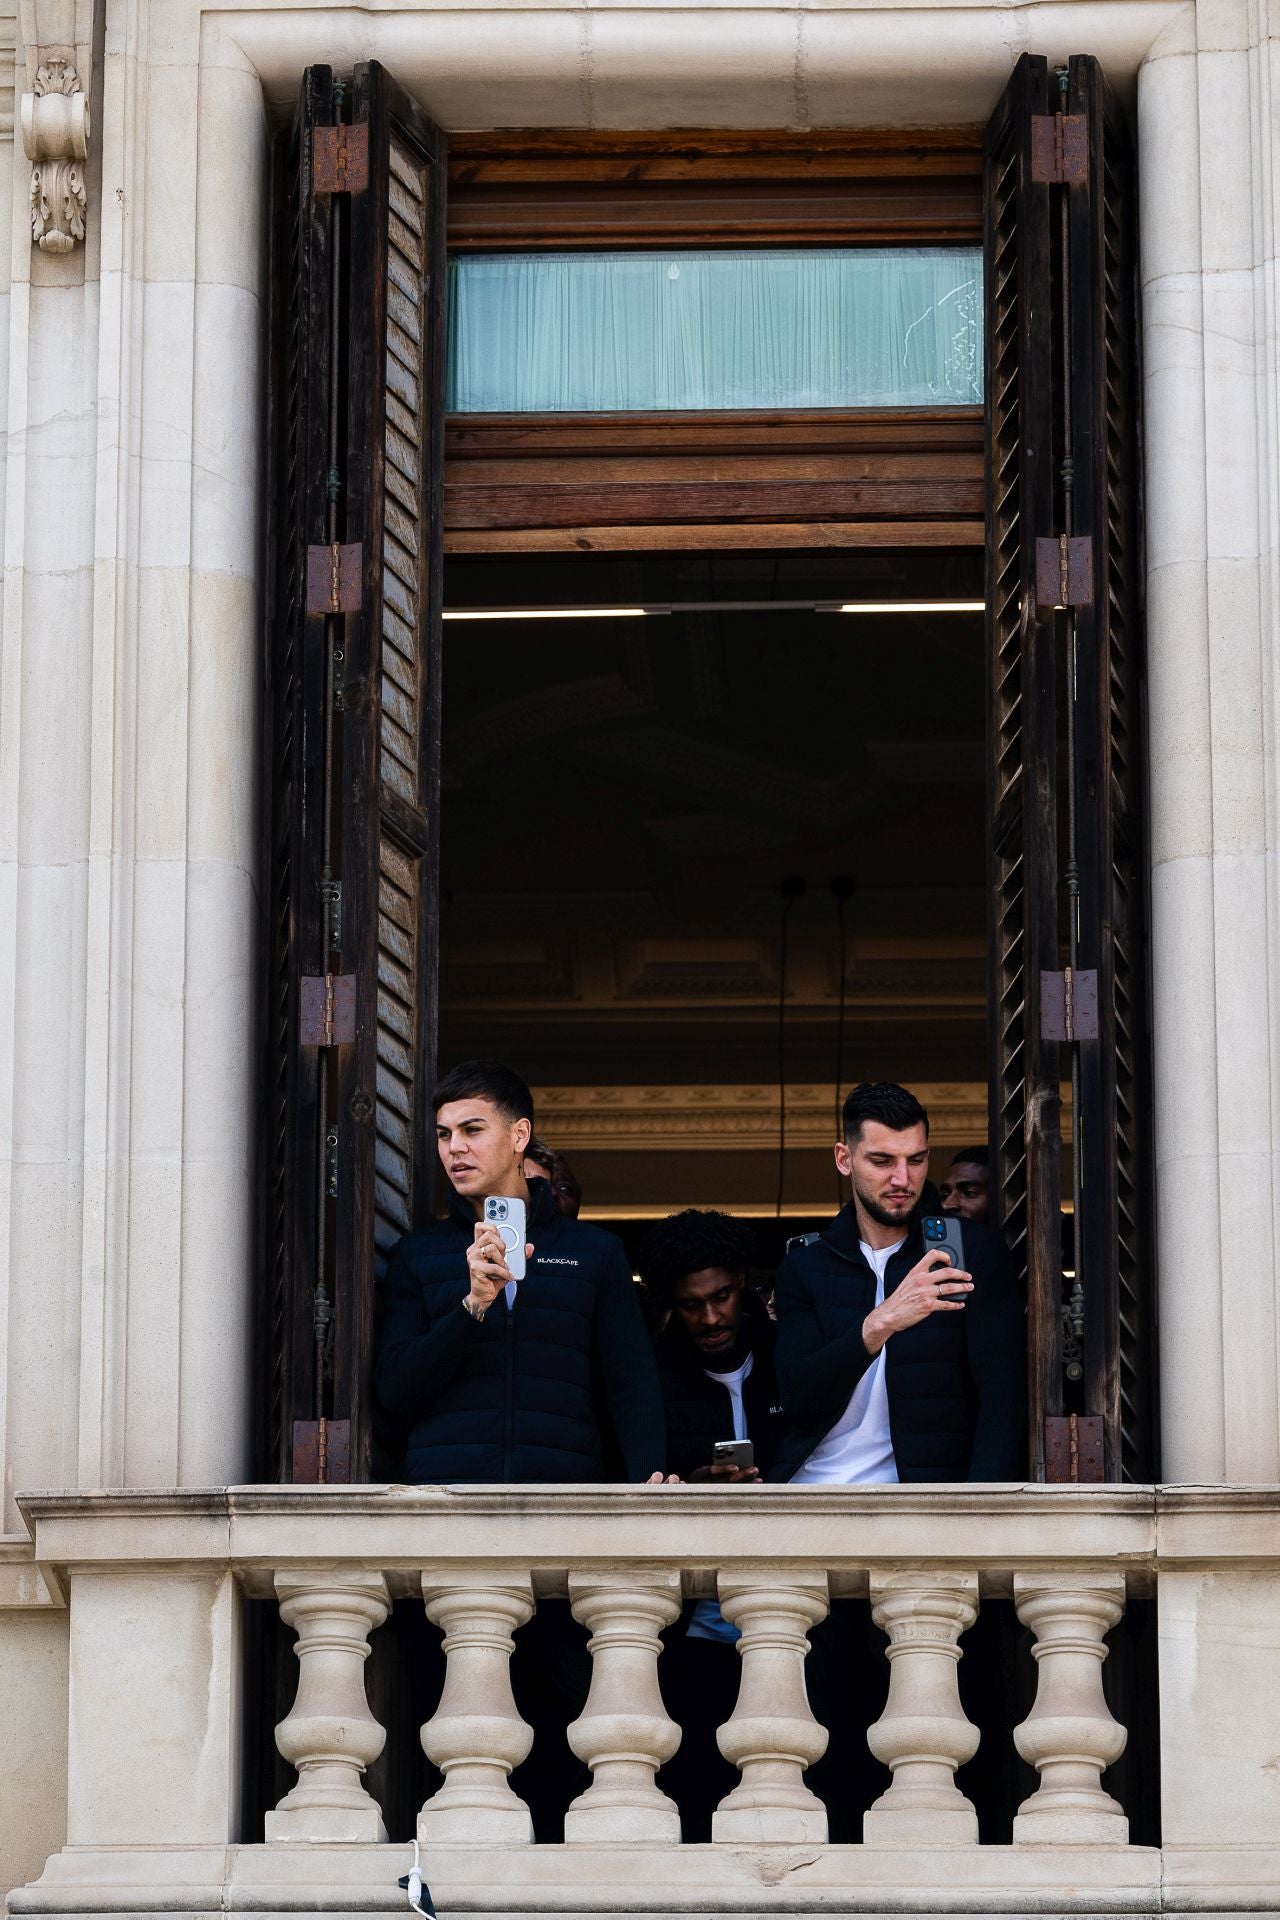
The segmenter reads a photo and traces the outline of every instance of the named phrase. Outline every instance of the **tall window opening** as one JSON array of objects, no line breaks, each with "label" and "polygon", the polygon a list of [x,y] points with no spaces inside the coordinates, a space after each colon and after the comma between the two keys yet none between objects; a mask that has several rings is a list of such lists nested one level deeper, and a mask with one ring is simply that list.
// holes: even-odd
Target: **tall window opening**
[{"label": "tall window opening", "polygon": [[[621,1220],[698,1196],[796,1221],[827,1213],[806,1131],[838,1078],[878,1070],[955,1091],[988,1084],[958,1130],[979,1139],[986,1105],[998,1209],[1028,1289],[1033,1475],[1150,1478],[1155,1426],[1147,1145],[1141,604],[1132,153],[1125,121],[1092,58],[1073,58],[1056,80],[1030,55],[1019,62],[987,129],[882,134],[475,136],[456,151],[379,66],[308,70],[295,123],[279,146],[273,258],[272,514],[262,1431],[265,1470],[301,1480],[366,1478],[372,1461],[369,1386],[379,1270],[390,1243],[431,1212],[434,1168],[426,1093],[443,1050],[509,1053],[543,1092],[546,1130],[582,1158],[589,1207]],[[973,614],[836,615],[833,603],[983,601],[982,643]],[[976,369],[974,268],[981,237],[983,366]],[[472,714],[495,736],[491,776],[481,774]],[[456,407],[447,420],[451,251]],[[619,876],[620,897],[585,908],[602,872]],[[986,947],[986,1009],[972,964]]]}]

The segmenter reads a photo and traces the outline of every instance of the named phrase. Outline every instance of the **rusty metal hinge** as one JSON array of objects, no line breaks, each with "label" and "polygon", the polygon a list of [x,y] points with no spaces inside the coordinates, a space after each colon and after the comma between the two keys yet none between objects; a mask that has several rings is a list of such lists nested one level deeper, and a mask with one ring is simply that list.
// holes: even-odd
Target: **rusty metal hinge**
[{"label": "rusty metal hinge", "polygon": [[1035,544],[1036,604],[1040,612],[1093,605],[1093,543],[1091,537],[1058,536],[1037,539]]},{"label": "rusty metal hinge", "polygon": [[354,1043],[356,1036],[356,982],[354,974],[335,975],[326,974],[321,976],[303,976],[300,983],[300,1043],[305,1047],[327,1047]]},{"label": "rusty metal hinge", "polygon": [[369,180],[369,131],[367,121],[354,124],[314,128],[312,144],[312,193],[361,192],[368,188]]},{"label": "rusty metal hinge", "polygon": [[351,1477],[350,1420],[321,1419],[314,1421],[294,1420],[292,1434],[292,1483],[297,1484],[348,1483]]},{"label": "rusty metal hinge", "polygon": [[1073,1413],[1067,1416],[1048,1416],[1045,1420],[1045,1480],[1052,1484],[1101,1483],[1105,1478],[1103,1421],[1101,1416],[1080,1415]]},{"label": "rusty metal hinge", "polygon": [[1040,977],[1041,1019],[1041,1039],[1064,1042],[1095,1039],[1099,1037],[1098,978],[1096,969],[1067,969],[1060,972],[1042,970]]},{"label": "rusty metal hinge", "polygon": [[306,611],[309,616],[359,612],[363,603],[362,571],[363,549],[359,543],[347,544],[332,543],[307,547]]},{"label": "rusty metal hinge", "polygon": [[1086,115],[1032,115],[1031,124],[1031,180],[1037,184],[1083,185],[1087,182],[1089,173],[1088,124]]}]

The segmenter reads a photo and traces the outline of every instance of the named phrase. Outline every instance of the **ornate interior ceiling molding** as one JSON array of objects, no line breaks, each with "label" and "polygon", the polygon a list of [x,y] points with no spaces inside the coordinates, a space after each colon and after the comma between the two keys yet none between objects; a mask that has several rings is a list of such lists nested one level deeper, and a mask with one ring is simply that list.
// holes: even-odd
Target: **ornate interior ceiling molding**
[{"label": "ornate interior ceiling molding", "polygon": [[27,87],[22,96],[20,114],[25,154],[32,163],[31,216],[33,243],[46,253],[67,254],[84,239],[87,208],[84,167],[90,140],[89,90],[91,83],[92,0],[20,0],[20,15],[27,68]]},{"label": "ornate interior ceiling molding", "polygon": [[[778,1130],[778,1087],[758,1085],[542,1087],[534,1095],[539,1135],[568,1155],[584,1151],[727,1150],[767,1150],[776,1143]],[[987,1088],[985,1082],[915,1083],[913,1090],[929,1112],[932,1145],[956,1147],[982,1141],[987,1135]],[[831,1083],[788,1084],[786,1091],[786,1128],[789,1147],[828,1147],[836,1138],[835,1093]],[[1064,1138],[1069,1120],[1070,1089],[1063,1086]]]}]

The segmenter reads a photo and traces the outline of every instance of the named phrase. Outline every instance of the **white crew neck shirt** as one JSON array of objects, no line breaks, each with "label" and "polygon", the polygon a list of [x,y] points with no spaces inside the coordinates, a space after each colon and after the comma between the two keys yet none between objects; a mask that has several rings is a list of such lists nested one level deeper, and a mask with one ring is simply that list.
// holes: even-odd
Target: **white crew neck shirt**
[{"label": "white crew neck shirt", "polygon": [[726,1388],[730,1395],[733,1427],[733,1438],[739,1442],[748,1438],[743,1394],[745,1382],[753,1369],[754,1353],[748,1353],[741,1366],[732,1372],[720,1373],[705,1367],[704,1371],[709,1379]]},{"label": "white crew neck shirt", "polygon": [[[892,1450],[886,1376],[887,1341],[857,1382],[844,1412],[792,1479],[791,1485],[847,1485],[897,1483],[899,1478]],[[885,1274],[889,1260],[905,1243],[905,1237],[891,1246],[875,1250],[867,1242],[860,1242],[862,1254],[877,1276],[875,1306],[884,1301]]]},{"label": "white crew neck shirt", "polygon": [[[716,1601],[703,1599],[695,1605],[686,1638],[719,1641],[731,1644],[740,1637],[740,1630],[724,1618]],[[732,1372],[720,1373],[704,1368],[707,1377],[728,1390],[731,1402],[734,1439],[740,1441],[748,1438],[743,1392],[745,1383],[753,1369],[754,1355],[749,1352],[742,1365]]]}]

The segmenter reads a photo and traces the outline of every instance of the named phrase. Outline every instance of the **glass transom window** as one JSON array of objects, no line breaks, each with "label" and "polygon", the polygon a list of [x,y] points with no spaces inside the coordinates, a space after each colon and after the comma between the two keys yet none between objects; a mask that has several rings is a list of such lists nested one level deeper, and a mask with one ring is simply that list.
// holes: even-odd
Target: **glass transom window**
[{"label": "glass transom window", "polygon": [[462,255],[449,262],[448,408],[463,413],[934,407],[982,403],[982,255],[978,248],[930,247]]}]

